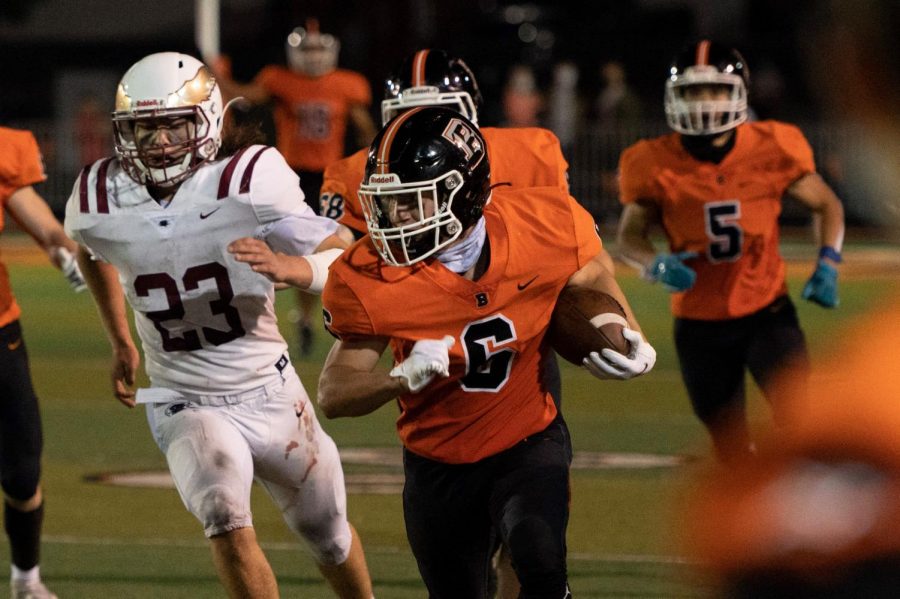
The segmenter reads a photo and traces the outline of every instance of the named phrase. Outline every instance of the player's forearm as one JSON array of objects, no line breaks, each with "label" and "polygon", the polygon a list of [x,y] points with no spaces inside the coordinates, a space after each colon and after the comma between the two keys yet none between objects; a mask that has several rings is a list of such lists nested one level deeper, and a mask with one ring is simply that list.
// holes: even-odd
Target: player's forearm
[{"label": "player's forearm", "polygon": [[642,271],[652,263],[656,255],[656,251],[652,243],[646,237],[630,233],[619,234],[617,241],[617,250],[619,259],[637,270]]},{"label": "player's forearm", "polygon": [[377,133],[378,129],[375,125],[370,116],[367,107],[362,105],[353,105],[350,109],[350,117],[353,122],[356,133],[356,140],[359,147],[365,147],[369,145]]},{"label": "player's forearm", "polygon": [[406,391],[403,381],[398,377],[393,377],[384,372],[366,372],[342,366],[326,366],[319,381],[317,401],[326,418],[350,417],[361,416],[371,413],[383,405],[393,400]]},{"label": "player's forearm", "polygon": [[53,254],[56,249],[61,247],[73,254],[77,251],[77,244],[66,235],[64,229],[41,196],[30,186],[26,186],[15,191],[8,200],[6,207],[10,215],[42,248],[51,258],[55,265],[59,265]]},{"label": "player's forearm", "polygon": [[660,218],[656,209],[651,206],[634,203],[625,206],[622,213],[617,234],[617,251],[619,259],[635,269],[643,271],[652,263],[656,255],[656,251],[649,237],[650,228],[654,224],[659,223]]},{"label": "player's forearm", "polygon": [[640,332],[641,328],[623,292],[612,274],[603,264],[603,257],[599,255],[569,278],[567,285],[589,288],[604,292],[616,299],[624,309],[629,328]]},{"label": "player's forearm", "polygon": [[133,341],[127,318],[127,312],[125,304],[124,293],[118,279],[118,274],[113,266],[94,261],[86,250],[79,248],[77,254],[77,259],[86,283],[97,305],[99,315],[104,329],[111,344],[114,348],[133,345]]},{"label": "player's forearm", "polygon": [[843,208],[839,201],[827,202],[819,212],[821,216],[820,223],[820,238],[823,246],[828,246],[834,248],[839,254],[842,250],[844,234],[844,213]]}]

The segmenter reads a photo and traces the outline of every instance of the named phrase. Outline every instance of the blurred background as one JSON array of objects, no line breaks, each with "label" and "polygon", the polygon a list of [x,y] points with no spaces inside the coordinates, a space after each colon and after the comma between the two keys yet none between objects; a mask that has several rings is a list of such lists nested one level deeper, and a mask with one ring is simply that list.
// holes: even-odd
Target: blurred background
[{"label": "blurred background", "polygon": [[[486,101],[481,120],[483,125],[541,125],[553,129],[562,141],[569,162],[573,193],[604,225],[614,225],[618,211],[615,171],[620,151],[639,138],[663,133],[662,91],[668,63],[682,46],[705,36],[741,49],[751,67],[751,107],[757,119],[782,119],[799,125],[812,143],[820,171],[845,203],[849,222],[866,236],[889,237],[900,219],[896,190],[900,187],[900,143],[897,34],[900,29],[900,4],[890,0],[617,0],[516,2],[508,0],[344,0],[221,0],[221,49],[232,58],[235,79],[248,81],[266,64],[285,64],[285,36],[309,17],[318,17],[322,31],[337,35],[341,42],[340,66],[364,73],[373,88],[372,114],[377,123],[383,80],[404,56],[421,47],[438,47],[464,58],[475,71]],[[108,114],[112,107],[116,82],[129,65],[150,52],[169,50],[198,54],[194,35],[195,3],[184,0],[158,0],[152,3],[115,0],[5,0],[0,3],[0,51],[5,83],[0,98],[0,124],[30,128],[37,134],[51,176],[41,191],[58,212],[81,165],[110,153]],[[804,224],[806,214],[788,202],[784,216],[785,224]]]},{"label": "blurred background", "polygon": [[[595,215],[609,241],[618,216],[616,169],[620,152],[637,139],[664,133],[663,87],[669,61],[685,44],[707,36],[738,48],[749,62],[753,115],[797,123],[812,144],[819,170],[844,202],[849,226],[839,310],[825,311],[798,298],[816,251],[805,211],[787,202],[783,215],[789,283],[818,369],[813,377],[825,395],[850,356],[869,365],[866,352],[841,350],[842,338],[885,331],[878,362],[858,376],[877,383],[891,367],[898,326],[886,329],[880,312],[900,305],[900,51],[900,3],[895,0],[558,0],[519,2],[504,0],[221,0],[221,51],[231,57],[235,79],[249,82],[265,64],[284,64],[286,34],[312,17],[341,41],[340,67],[363,72],[373,89],[372,118],[379,123],[383,80],[405,55],[423,47],[439,47],[464,58],[476,74],[486,102],[479,121],[490,126],[542,125],[557,132],[569,162],[573,195]],[[222,594],[196,524],[167,483],[164,459],[150,439],[142,412],[123,410],[110,396],[107,375],[109,350],[90,297],[71,295],[64,281],[25,235],[16,235],[8,222],[1,246],[20,303],[45,427],[44,486],[49,501],[41,572],[62,597],[213,598]],[[576,597],[711,597],[711,584],[696,577],[672,530],[685,526],[706,529],[707,513],[688,516],[676,500],[685,487],[696,486],[692,475],[709,461],[708,437],[690,411],[673,348],[667,294],[623,267],[616,274],[660,356],[653,374],[625,384],[598,384],[583,369],[564,363],[565,409],[575,447],[572,512],[568,534],[570,579]],[[109,116],[119,78],[131,64],[149,53],[173,50],[199,55],[195,40],[196,3],[188,0],[0,0],[0,124],[34,130],[45,158],[49,179],[37,189],[60,215],[81,165],[112,153]],[[348,482],[350,516],[364,539],[378,597],[401,599],[424,596],[421,581],[406,543],[397,488],[402,481],[393,410],[381,409],[368,418],[330,421],[324,424],[341,449]],[[276,510],[256,491],[253,519],[286,596],[329,596],[310,559],[303,559]],[[308,389],[313,389],[331,340],[322,330],[311,356],[293,360]],[[752,389],[749,401],[755,427],[769,421],[767,407]],[[278,301],[279,321],[288,324],[291,301]],[[264,108],[250,113],[272,131],[270,113]],[[102,484],[124,473],[138,473],[133,483]],[[855,394],[846,403],[850,412],[866,413]],[[294,326],[281,325],[293,348]],[[895,387],[883,395],[896,407]],[[885,429],[898,420],[880,418]]]}]

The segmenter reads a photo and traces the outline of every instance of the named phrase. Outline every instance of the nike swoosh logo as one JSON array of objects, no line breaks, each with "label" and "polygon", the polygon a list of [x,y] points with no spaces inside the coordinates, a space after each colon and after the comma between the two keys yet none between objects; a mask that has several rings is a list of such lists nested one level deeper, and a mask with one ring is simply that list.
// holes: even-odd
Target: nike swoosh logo
[{"label": "nike swoosh logo", "polygon": [[537,275],[528,281],[524,283],[519,283],[517,286],[518,290],[521,291],[525,289],[539,277],[539,275]]},{"label": "nike swoosh logo", "polygon": [[200,214],[200,219],[205,219],[207,218],[216,212],[221,209],[221,206],[205,214],[203,213]]},{"label": "nike swoosh logo", "polygon": [[7,346],[10,351],[14,351],[16,349],[20,346],[22,342],[22,338],[20,338],[14,342],[8,343],[7,342]]}]

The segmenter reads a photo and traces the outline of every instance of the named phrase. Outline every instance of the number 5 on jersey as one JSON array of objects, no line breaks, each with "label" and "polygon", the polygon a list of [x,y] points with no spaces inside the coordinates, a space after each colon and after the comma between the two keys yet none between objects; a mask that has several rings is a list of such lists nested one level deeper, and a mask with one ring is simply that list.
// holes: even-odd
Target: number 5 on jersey
[{"label": "number 5 on jersey", "polygon": [[710,242],[708,247],[707,254],[711,262],[734,261],[741,256],[743,241],[743,232],[739,224],[741,215],[739,202],[735,200],[712,202],[704,205],[706,234]]}]

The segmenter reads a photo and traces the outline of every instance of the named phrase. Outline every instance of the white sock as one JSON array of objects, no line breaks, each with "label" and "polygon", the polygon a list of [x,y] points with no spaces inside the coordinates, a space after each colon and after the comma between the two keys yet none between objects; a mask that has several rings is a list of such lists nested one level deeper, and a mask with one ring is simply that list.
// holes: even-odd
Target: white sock
[{"label": "white sock", "polygon": [[39,564],[28,570],[21,570],[13,564],[11,566],[11,581],[31,582],[40,581],[40,570]]}]

